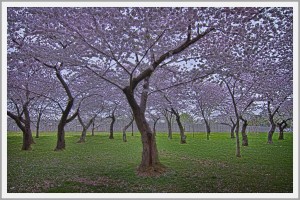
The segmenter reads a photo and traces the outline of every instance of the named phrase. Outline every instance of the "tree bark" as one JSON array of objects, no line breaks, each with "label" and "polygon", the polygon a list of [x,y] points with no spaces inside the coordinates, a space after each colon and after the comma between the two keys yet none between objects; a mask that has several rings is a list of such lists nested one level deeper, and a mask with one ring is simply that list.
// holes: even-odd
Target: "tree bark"
[{"label": "tree bark", "polygon": [[123,127],[123,132],[122,130],[123,134],[123,142],[127,142],[126,131],[132,124],[134,120],[134,118],[132,118],[128,124]]},{"label": "tree bark", "polygon": [[14,119],[17,125],[21,130],[23,134],[23,137],[22,150],[31,150],[31,144],[33,144],[35,143],[32,136],[31,128],[30,123],[31,123],[30,118],[28,107],[29,102],[26,102],[23,106],[24,119],[22,116],[18,115],[20,116],[15,115],[12,113],[8,111],[7,112],[8,116],[9,116],[13,119]]},{"label": "tree bark", "polygon": [[272,114],[270,105],[271,103],[269,100],[267,106],[268,112],[268,116],[270,124],[270,129],[268,133],[268,139],[267,143],[269,144],[273,144],[273,142],[272,138],[274,133],[276,129],[276,125],[274,121],[274,116],[277,111],[279,108],[279,107],[276,109],[275,110]]},{"label": "tree bark", "polygon": [[155,137],[156,135],[156,125],[158,121],[160,118],[158,118],[154,120],[153,129],[153,133]]},{"label": "tree bark", "polygon": [[168,139],[172,139],[172,120],[173,114],[167,110],[166,109],[162,112],[166,120],[168,129]]},{"label": "tree bark", "polygon": [[68,120],[68,116],[73,106],[74,100],[74,99],[69,88],[67,84],[61,75],[59,70],[55,67],[56,75],[63,87],[68,97],[68,100],[66,108],[63,110],[62,111],[62,115],[58,125],[57,134],[57,142],[56,146],[54,150],[57,151],[64,150],[65,148],[65,132],[64,127],[65,127],[67,123],[71,122],[77,116],[78,112],[78,109]]},{"label": "tree bark", "polygon": [[95,115],[91,118],[87,124],[85,124],[80,115],[78,111],[78,115],[77,116],[80,123],[83,129],[82,132],[81,136],[78,142],[76,143],[85,143],[86,134],[88,129],[92,123],[93,123],[95,118],[98,115]]},{"label": "tree bark", "polygon": [[92,126],[92,136],[96,135],[94,134],[95,130],[95,121],[93,119]]},{"label": "tree bark", "polygon": [[141,109],[141,108],[136,101],[133,94],[132,88],[128,86],[123,89],[124,93],[132,110],[133,114],[137,127],[141,134],[142,145],[143,147],[142,155],[142,159],[140,164],[138,168],[138,175],[144,176],[150,176],[160,174],[164,171],[164,169],[163,165],[161,165],[159,161],[158,154],[155,137],[145,117],[145,110]]},{"label": "tree bark", "polygon": [[110,117],[112,120],[110,126],[110,132],[109,139],[114,139],[113,132],[115,120],[115,117],[114,112]]},{"label": "tree bark", "polygon": [[284,140],[284,129],[288,126],[287,121],[292,119],[290,118],[286,120],[282,120],[282,122],[278,123],[277,124],[277,125],[279,129],[279,136],[278,140]]},{"label": "tree bark", "polygon": [[204,118],[205,123],[206,127],[207,136],[207,140],[211,139],[210,138],[210,135],[211,131],[210,126],[208,120],[207,120]]},{"label": "tree bark", "polygon": [[232,122],[231,131],[231,137],[232,139],[235,138],[234,133],[236,126],[236,124],[230,116],[231,124]]},{"label": "tree bark", "polygon": [[36,128],[36,138],[39,138],[39,132],[40,122],[42,114],[43,113],[38,113],[37,123]]},{"label": "tree bark", "polygon": [[239,132],[239,119],[237,119],[235,132],[236,134],[236,157],[241,157],[240,148]]},{"label": "tree bark", "polygon": [[184,129],[182,124],[180,120],[180,116],[179,113],[172,108],[172,111],[175,116],[176,120],[177,123],[180,131],[180,139],[181,137],[180,143],[182,144],[186,144],[186,137],[184,133]]},{"label": "tree bark", "polygon": [[[25,140],[29,144],[35,144],[34,140],[33,139],[31,128],[31,121],[29,112],[28,107],[29,102],[27,102],[23,107],[25,122],[24,121],[25,128],[27,135],[26,133],[26,138],[29,138]],[[27,144],[26,146],[28,146]],[[25,150],[27,150],[26,148]]]},{"label": "tree bark", "polygon": [[247,120],[243,119],[245,118],[240,117],[240,118],[243,122],[241,133],[242,133],[242,146],[248,146],[248,138],[246,133],[246,129],[248,124]]}]

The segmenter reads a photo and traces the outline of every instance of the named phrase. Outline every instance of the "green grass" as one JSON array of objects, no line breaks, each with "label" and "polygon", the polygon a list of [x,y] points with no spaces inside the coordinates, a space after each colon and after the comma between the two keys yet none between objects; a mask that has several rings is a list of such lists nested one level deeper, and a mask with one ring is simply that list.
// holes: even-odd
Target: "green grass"
[{"label": "green grass", "polygon": [[8,184],[8,192],[19,193],[43,192],[50,193],[79,192],[88,193],[97,192],[102,193],[153,192],[157,193],[172,192],[188,193],[192,192],[199,193],[221,192],[232,193],[259,192],[270,193],[293,193],[293,145],[291,133],[286,133],[283,141],[277,140],[278,135],[274,133],[274,144],[270,145],[266,143],[267,139],[267,133],[249,133],[249,147],[241,147],[242,158],[235,158],[235,139],[230,139],[229,134],[221,133],[212,133],[209,142],[204,133],[196,134],[194,138],[190,133],[187,138],[187,144],[179,144],[179,134],[174,134],[172,140],[167,140],[167,134],[157,134],[157,144],[161,163],[167,166],[167,172],[159,177],[137,177],[135,168],[140,164],[142,147],[139,134],[127,135],[128,143],[123,143],[121,134],[115,134],[115,139],[109,141],[107,133],[98,133],[94,136],[87,136],[86,143],[80,144],[76,143],[81,133],[66,133],[66,150],[59,152],[53,151],[56,143],[56,133],[41,133],[39,138],[35,138],[36,144],[32,145],[33,151],[21,151],[22,137],[20,133],[8,132],[8,164],[7,168]]}]

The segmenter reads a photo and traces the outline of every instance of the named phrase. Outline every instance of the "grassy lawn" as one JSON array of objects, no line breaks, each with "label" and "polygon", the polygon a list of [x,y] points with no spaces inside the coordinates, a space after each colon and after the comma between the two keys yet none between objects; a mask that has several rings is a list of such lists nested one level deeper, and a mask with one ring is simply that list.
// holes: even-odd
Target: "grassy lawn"
[{"label": "grassy lawn", "polygon": [[169,192],[194,193],[218,193],[222,192],[231,193],[257,192],[272,193],[292,193],[293,181],[293,146],[291,133],[286,133],[284,141],[277,141],[278,136],[276,132],[273,137],[274,145],[266,144],[267,138],[267,133],[249,133],[249,147],[241,147],[242,158],[235,158],[235,139],[230,139],[229,133],[212,133],[209,142],[204,133],[195,134],[195,137],[188,133],[187,144],[179,144],[179,134],[174,134],[172,141],[167,139],[167,134],[157,134],[157,141],[160,161],[169,168],[166,173],[159,177],[146,178],[136,176],[135,171],[141,160],[141,143],[139,134],[127,135],[128,143],[123,143],[121,134],[115,134],[115,139],[109,141],[107,133],[98,133],[94,136],[87,136],[86,143],[80,144],[76,143],[81,133],[66,133],[66,150],[59,152],[53,151],[56,143],[56,133],[41,133],[39,138],[35,138],[36,144],[32,145],[33,151],[21,151],[22,137],[20,133],[8,132],[8,164],[7,168],[8,184],[8,192],[43,192],[50,193],[77,192],[90,193],[94,192],[105,193],[151,192],[160,193]]}]

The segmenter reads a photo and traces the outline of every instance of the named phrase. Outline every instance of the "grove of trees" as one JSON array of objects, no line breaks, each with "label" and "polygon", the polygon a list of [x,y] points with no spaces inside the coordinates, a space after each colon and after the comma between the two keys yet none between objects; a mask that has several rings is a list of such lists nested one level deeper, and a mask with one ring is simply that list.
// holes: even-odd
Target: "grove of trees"
[{"label": "grove of trees", "polygon": [[213,120],[231,127],[231,138],[236,139],[236,156],[241,158],[240,145],[240,134],[243,146],[249,145],[246,132],[248,122],[258,115],[264,116],[269,122],[270,128],[267,143],[273,144],[273,135],[277,126],[280,131],[279,139],[284,139],[283,133],[288,123],[292,123],[293,99],[293,9],[288,7],[99,7],[9,7],[7,11],[7,57],[8,85],[7,114],[17,125],[23,133],[23,143],[22,150],[30,150],[34,140],[32,123],[36,124],[36,137],[39,137],[39,123],[41,119],[57,120],[57,145],[53,148],[57,151],[65,149],[65,125],[77,119],[82,127],[82,134],[78,142],[84,143],[88,128],[92,126],[93,134],[97,119],[106,119],[110,125],[110,134],[109,139],[113,139],[115,118],[122,117],[128,122],[123,129],[123,141],[127,142],[126,133],[132,123],[136,124],[141,136],[142,148],[141,162],[138,168],[139,174],[153,175],[165,171],[165,166],[159,161],[158,148],[155,137],[155,126],[158,120],[164,120],[168,125],[168,139],[172,139],[171,121],[175,119],[180,129],[180,145],[188,145],[188,139],[184,133],[183,114],[187,113],[193,120],[205,123],[208,141],[210,137],[210,124]]}]

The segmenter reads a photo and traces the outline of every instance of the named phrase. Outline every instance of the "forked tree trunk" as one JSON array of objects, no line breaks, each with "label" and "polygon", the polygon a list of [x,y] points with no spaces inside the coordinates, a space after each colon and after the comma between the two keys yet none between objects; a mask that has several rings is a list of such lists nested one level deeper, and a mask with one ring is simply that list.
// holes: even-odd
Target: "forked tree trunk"
[{"label": "forked tree trunk", "polygon": [[23,139],[22,148],[20,149],[25,150],[31,150],[31,144],[35,143],[34,142],[32,136],[32,134],[30,128],[30,121],[28,122],[25,121],[28,119],[25,119],[20,116],[15,115],[12,113],[8,111],[7,110],[7,115],[13,119],[15,121],[17,125],[21,130],[23,134]]},{"label": "forked tree trunk", "polygon": [[78,109],[68,120],[68,116],[73,106],[74,100],[74,99],[69,88],[67,84],[61,75],[61,74],[57,67],[55,66],[50,67],[56,70],[56,77],[58,78],[64,89],[68,97],[68,101],[66,107],[62,112],[62,115],[58,125],[57,134],[57,142],[56,146],[54,150],[57,151],[64,150],[65,148],[65,132],[64,128],[66,125],[68,123],[75,119],[78,113]]},{"label": "forked tree trunk", "polygon": [[241,132],[242,134],[242,146],[248,146],[248,138],[246,132],[247,124],[248,126],[247,120],[246,120],[241,117],[240,119],[244,122],[243,123]]},{"label": "forked tree trunk", "polygon": [[76,143],[85,143],[86,134],[88,129],[94,121],[94,119],[95,119],[97,115],[95,115],[91,118],[87,124],[85,124],[81,117],[79,111],[77,116],[80,123],[83,129],[82,132],[81,136],[78,142]]},{"label": "forked tree trunk", "polygon": [[123,132],[122,130],[123,134],[123,142],[127,142],[126,131],[132,124],[134,120],[134,118],[132,118],[128,124],[123,127]]},{"label": "forked tree trunk", "polygon": [[145,115],[145,110],[140,107],[137,103],[131,90],[130,87],[126,87],[122,90],[125,94],[131,108],[133,112],[134,117],[138,130],[140,131],[142,143],[142,159],[140,164],[138,168],[138,174],[144,176],[150,176],[160,174],[164,171],[165,167],[161,165],[158,158],[158,154],[155,137],[149,125],[146,120]]},{"label": "forked tree trunk", "polygon": [[293,119],[291,118],[290,118],[286,120],[282,120],[282,122],[278,123],[277,123],[279,130],[279,136],[278,140],[284,140],[284,129],[288,126],[287,121]]}]

